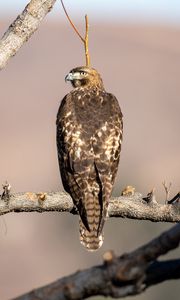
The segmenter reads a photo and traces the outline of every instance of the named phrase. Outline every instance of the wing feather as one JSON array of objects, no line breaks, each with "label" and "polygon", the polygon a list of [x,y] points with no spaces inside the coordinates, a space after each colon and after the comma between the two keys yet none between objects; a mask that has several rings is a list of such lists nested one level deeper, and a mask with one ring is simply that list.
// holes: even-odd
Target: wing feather
[{"label": "wing feather", "polygon": [[[61,172],[62,181],[65,189],[71,196],[80,214],[83,224],[88,231],[96,230],[96,240],[101,233],[107,212],[108,204],[117,171],[120,154],[123,127],[122,120],[122,114],[117,100],[113,95],[103,91],[97,94],[92,91],[83,94],[81,91],[68,93],[63,99],[57,115],[57,141],[59,164]],[[95,225],[91,225],[92,215],[92,208],[93,206]],[[98,215],[98,226],[96,225],[97,220]],[[94,204],[92,204],[92,199],[94,199]]]}]

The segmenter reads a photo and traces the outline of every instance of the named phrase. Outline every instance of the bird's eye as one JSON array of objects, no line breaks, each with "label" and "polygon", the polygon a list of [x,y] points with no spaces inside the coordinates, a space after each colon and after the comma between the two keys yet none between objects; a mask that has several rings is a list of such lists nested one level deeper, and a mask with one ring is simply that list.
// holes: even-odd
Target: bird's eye
[{"label": "bird's eye", "polygon": [[81,71],[80,74],[84,76],[85,75],[87,74],[83,71]]}]

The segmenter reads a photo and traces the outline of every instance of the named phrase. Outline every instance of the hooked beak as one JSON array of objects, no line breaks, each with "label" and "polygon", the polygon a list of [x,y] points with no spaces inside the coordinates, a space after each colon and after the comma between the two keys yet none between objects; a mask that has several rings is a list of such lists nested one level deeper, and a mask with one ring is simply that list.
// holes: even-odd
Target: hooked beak
[{"label": "hooked beak", "polygon": [[65,82],[69,81],[80,80],[82,79],[81,75],[77,72],[73,73],[70,72],[65,78]]},{"label": "hooked beak", "polygon": [[69,81],[73,81],[74,79],[73,74],[72,73],[68,73],[70,74],[66,75],[65,80],[65,82]]}]

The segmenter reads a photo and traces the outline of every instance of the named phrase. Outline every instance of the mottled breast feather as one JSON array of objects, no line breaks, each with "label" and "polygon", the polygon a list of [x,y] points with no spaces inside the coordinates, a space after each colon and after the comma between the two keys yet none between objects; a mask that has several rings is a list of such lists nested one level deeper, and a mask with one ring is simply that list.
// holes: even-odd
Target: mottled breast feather
[{"label": "mottled breast feather", "polygon": [[122,114],[117,99],[111,94],[96,88],[79,88],[72,91],[62,100],[57,117],[57,143],[59,163],[63,185],[65,189],[71,196],[80,216],[80,239],[83,245],[89,250],[96,250],[102,245],[103,239],[102,229],[106,218],[108,205],[118,167],[121,147],[123,126],[122,119]]}]

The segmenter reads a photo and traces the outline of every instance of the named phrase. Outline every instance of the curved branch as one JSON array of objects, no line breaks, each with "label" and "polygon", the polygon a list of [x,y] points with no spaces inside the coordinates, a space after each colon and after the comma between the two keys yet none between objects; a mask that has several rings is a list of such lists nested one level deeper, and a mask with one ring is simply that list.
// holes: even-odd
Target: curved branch
[{"label": "curved branch", "polygon": [[[111,199],[108,211],[109,217],[116,217],[136,219],[143,220],[149,220],[155,222],[180,222],[180,206],[175,204],[161,205],[157,203],[148,203],[144,201],[140,193],[136,193],[132,196],[123,196]],[[0,199],[0,215],[6,214],[12,212],[43,212],[56,211],[67,212],[75,214],[77,213],[74,208],[72,200],[68,194],[64,192],[52,192],[48,193],[18,193],[10,196],[10,198],[6,201]]]},{"label": "curved branch", "polygon": [[61,3],[66,16],[70,24],[76,33],[79,37],[84,44],[85,42],[85,40],[78,30],[77,28],[71,19],[65,7],[63,0],[61,0]]},{"label": "curved branch", "polygon": [[[151,286],[169,279],[180,279],[180,259],[168,261],[158,262],[157,263],[156,258],[165,253],[177,247],[180,242],[180,224],[165,232],[157,238],[129,254],[126,254],[117,258],[113,254],[112,252],[109,252],[104,255],[104,265],[93,267],[92,268],[77,272],[69,276],[58,280],[44,287],[39,288],[29,293],[14,299],[17,300],[51,300],[62,300],[69,299],[78,300],[97,295],[110,296],[114,298],[118,298],[142,293],[146,289]],[[164,249],[165,246],[166,252]]]},{"label": "curved branch", "polygon": [[56,0],[31,0],[29,4],[25,8],[24,10],[9,27],[8,29],[0,41],[0,70],[4,68],[10,58],[16,54],[21,47],[31,36],[38,28],[41,22],[44,18],[48,12],[50,12]]},{"label": "curved branch", "polygon": [[61,3],[66,16],[71,25],[75,32],[83,43],[84,45],[86,61],[86,66],[89,67],[90,65],[90,59],[88,43],[89,43],[89,26],[88,17],[86,14],[85,17],[85,26],[86,24],[85,29],[86,29],[85,33],[85,37],[83,39],[83,37],[79,32],[77,28],[71,19],[65,7],[63,0],[61,0]]}]

